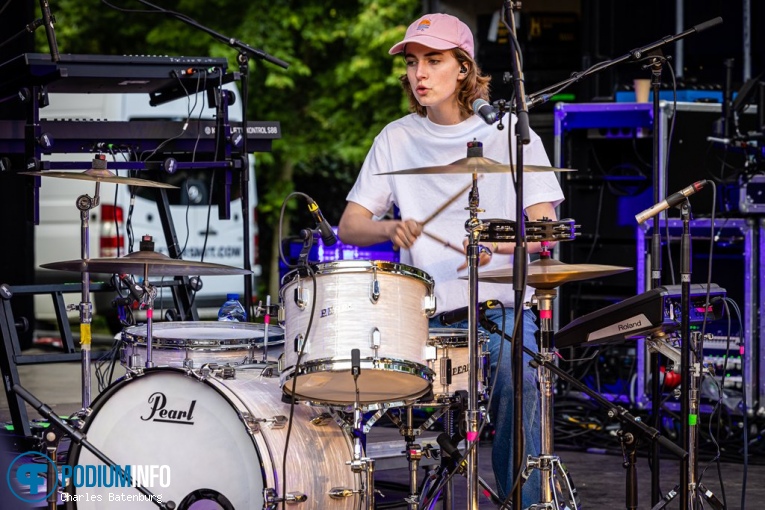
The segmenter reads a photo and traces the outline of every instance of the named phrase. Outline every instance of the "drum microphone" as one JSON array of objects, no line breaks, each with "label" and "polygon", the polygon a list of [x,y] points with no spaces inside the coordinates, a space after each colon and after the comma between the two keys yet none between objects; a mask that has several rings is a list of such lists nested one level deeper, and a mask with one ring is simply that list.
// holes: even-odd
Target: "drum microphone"
[{"label": "drum microphone", "polygon": [[702,180],[696,182],[689,186],[670,196],[658,203],[643,211],[635,216],[636,220],[640,224],[669,208],[674,207],[681,203],[688,197],[699,191],[707,184],[708,180]]},{"label": "drum microphone", "polygon": [[442,454],[448,455],[454,462],[457,467],[458,473],[463,474],[468,466],[457,446],[453,442],[451,437],[446,433],[441,433],[437,438],[437,442],[441,448]]},{"label": "drum microphone", "polygon": [[[470,307],[467,306],[460,308],[439,314],[439,320],[443,326],[449,326],[467,320]],[[479,313],[485,312],[488,309],[500,308],[501,302],[497,300],[488,300],[483,302],[479,303]]]},{"label": "drum microphone", "polygon": [[308,208],[315,220],[325,246],[331,246],[337,243],[337,238],[329,223],[327,221],[322,214],[317,203],[310,197],[306,196],[308,199]]},{"label": "drum microphone", "polygon": [[141,302],[144,296],[144,291],[142,287],[134,282],[131,276],[127,274],[119,274],[119,279],[127,288],[132,296],[136,301]]}]

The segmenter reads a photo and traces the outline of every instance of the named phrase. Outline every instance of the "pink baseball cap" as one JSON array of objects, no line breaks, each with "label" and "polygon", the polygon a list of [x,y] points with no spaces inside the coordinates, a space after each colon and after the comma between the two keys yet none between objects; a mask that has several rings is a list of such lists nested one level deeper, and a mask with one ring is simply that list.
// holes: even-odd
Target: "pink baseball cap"
[{"label": "pink baseball cap", "polygon": [[474,44],[473,35],[468,26],[456,17],[446,14],[426,14],[411,24],[408,28],[404,39],[389,50],[389,54],[398,54],[404,51],[406,44],[415,42],[437,50],[446,50],[458,47],[465,51],[474,59]]}]

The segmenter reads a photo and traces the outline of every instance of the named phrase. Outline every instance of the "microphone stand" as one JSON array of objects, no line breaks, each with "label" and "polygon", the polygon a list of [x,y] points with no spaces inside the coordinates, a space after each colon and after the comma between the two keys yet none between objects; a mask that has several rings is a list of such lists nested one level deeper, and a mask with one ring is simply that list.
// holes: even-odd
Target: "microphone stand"
[{"label": "microphone stand", "polygon": [[[666,36],[645,46],[633,50],[617,58],[599,63],[579,73],[575,73],[569,78],[532,94],[528,98],[531,107],[548,101],[552,96],[585,77],[604,70],[612,66],[629,60],[636,61],[643,59],[663,46],[684,38],[694,33],[702,31],[722,23],[722,17],[716,17],[675,35]],[[653,94],[652,107],[654,126],[652,134],[653,150],[653,193],[654,203],[658,203],[664,195],[658,186],[661,181],[660,142],[657,132],[660,113],[659,96],[663,58],[659,56],[653,56],[649,65],[652,73],[651,85]],[[651,241],[650,257],[651,263],[651,289],[661,286],[662,257],[660,227],[657,220],[654,225]],[[649,362],[653,376],[651,385],[653,422],[655,427],[660,423],[661,391],[658,374],[661,362],[659,354],[651,353]],[[661,498],[659,487],[660,479],[660,444],[654,442],[650,451],[652,471],[651,496],[652,504],[657,504]],[[681,492],[687,492],[684,486]]]},{"label": "microphone stand", "polygon": [[[520,2],[507,1],[504,6],[504,22],[510,32],[512,52],[511,62],[514,81],[515,103],[517,121],[514,129],[516,138],[515,185],[516,209],[515,213],[516,227],[516,240],[513,263],[514,314],[523,314],[527,258],[523,198],[523,145],[530,143],[530,131],[524,78],[521,66],[520,49],[517,45],[516,30],[513,11],[520,8]],[[525,462],[523,447],[523,350],[524,320],[517,320],[517,338],[512,344],[512,362],[514,393],[513,424],[513,444],[512,474],[520,481],[512,487],[512,498],[513,508],[522,509],[522,481],[518,476]],[[508,142],[512,159],[512,142],[510,135],[513,129],[508,129]]]},{"label": "microphone stand", "polygon": [[[661,145],[658,133],[658,119],[660,119],[660,91],[662,68],[663,63],[662,58],[655,56],[650,63],[651,73],[652,107],[654,126],[652,133],[652,165],[653,203],[658,203],[666,194],[666,190],[660,189],[659,183],[661,182]],[[651,352],[649,359],[651,374],[651,413],[654,427],[658,428],[661,422],[661,384],[659,375],[663,357],[657,352]],[[654,289],[660,287],[662,283],[662,250],[660,224],[659,218],[655,218],[650,250],[651,276],[650,288]],[[650,454],[651,462],[651,505],[657,504],[661,497],[660,486],[660,474],[661,470],[660,461],[660,445],[654,441],[651,446]]]},{"label": "microphone stand", "polygon": [[[250,244],[249,207],[250,202],[249,191],[249,155],[247,151],[247,106],[249,94],[249,60],[251,56],[269,62],[285,69],[289,67],[288,63],[269,54],[262,50],[254,48],[235,38],[226,36],[197,22],[189,17],[167,10],[146,0],[137,0],[143,4],[160,12],[171,15],[177,19],[205,33],[239,51],[238,59],[242,89],[242,143],[243,165],[241,178],[242,226],[244,243],[243,248],[243,269],[251,270]],[[245,274],[244,279],[244,292],[249,317],[253,317],[252,308],[253,283],[251,274]]]},{"label": "microphone stand", "polygon": [[[681,351],[681,386],[683,390],[681,394],[681,433],[683,440],[682,446],[689,455],[681,459],[680,480],[680,509],[685,510],[695,508],[696,476],[696,468],[697,456],[695,450],[695,440],[691,439],[696,437],[698,417],[698,388],[691,388],[691,370],[700,372],[697,361],[692,353],[692,345],[690,327],[690,284],[692,268],[691,240],[690,231],[691,208],[689,200],[685,200],[680,207],[683,227],[680,250],[681,254],[681,338],[682,342]],[[694,414],[691,414],[691,401],[696,402]],[[693,365],[690,364],[693,357]],[[697,394],[691,395],[692,391]]]}]

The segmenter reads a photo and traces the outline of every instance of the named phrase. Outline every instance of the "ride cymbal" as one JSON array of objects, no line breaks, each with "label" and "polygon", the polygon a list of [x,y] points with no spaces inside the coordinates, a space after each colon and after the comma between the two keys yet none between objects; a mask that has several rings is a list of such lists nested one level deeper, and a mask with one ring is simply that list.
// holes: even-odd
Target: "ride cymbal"
[{"label": "ride cymbal", "polygon": [[99,182],[104,182],[143,187],[166,188],[175,189],[177,186],[139,178],[127,177],[121,177],[106,169],[100,169],[92,168],[82,172],[56,171],[45,171],[19,172],[19,174],[24,175],[80,180]]},{"label": "ride cymbal", "polygon": [[[633,270],[629,267],[592,264],[567,264],[551,258],[543,258],[532,262],[528,266],[527,285],[534,288],[543,289],[548,289],[557,287],[564,283],[575,281],[597,278]],[[477,279],[482,282],[509,284],[513,284],[513,265],[480,272]],[[464,280],[468,277],[460,277]]]},{"label": "ride cymbal", "polygon": [[253,271],[224,265],[179,259],[173,259],[160,253],[148,251],[138,251],[119,258],[99,258],[86,260],[82,259],[54,262],[41,265],[42,268],[67,271],[111,274],[120,273],[157,276],[223,275],[241,275],[252,274]]},{"label": "ride cymbal", "polygon": [[[423,167],[387,172],[379,173],[375,175],[403,174],[461,174],[484,173],[509,173],[512,171],[510,165],[501,163],[485,157],[468,157],[456,161],[448,165]],[[546,166],[524,165],[523,169],[524,173],[537,172],[570,172],[576,170]]]}]

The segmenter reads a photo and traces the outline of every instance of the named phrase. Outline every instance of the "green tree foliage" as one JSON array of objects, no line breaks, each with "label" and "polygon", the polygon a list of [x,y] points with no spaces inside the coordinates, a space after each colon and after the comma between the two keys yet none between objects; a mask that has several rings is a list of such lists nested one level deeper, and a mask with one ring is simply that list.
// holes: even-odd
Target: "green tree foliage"
[{"label": "green tree foliage", "polygon": [[[155,4],[180,13],[225,36],[232,37],[290,63],[288,70],[256,59],[249,63],[248,119],[281,121],[282,139],[274,144],[273,153],[256,156],[262,264],[271,277],[271,294],[278,286],[274,236],[283,199],[293,190],[306,192],[318,201],[331,223],[338,222],[347,194],[373,138],[386,123],[406,112],[406,104],[397,79],[404,71],[403,59],[390,57],[386,51],[402,37],[408,23],[420,13],[421,3],[417,0],[345,0],[337,3],[324,0],[288,0],[239,2],[232,0],[155,0]],[[153,12],[139,1],[109,0],[111,4],[130,12],[113,9],[96,0],[58,0],[55,9],[60,52],[66,53],[177,55],[205,55],[228,58],[232,71],[238,69],[237,54],[229,45],[169,15]],[[302,216],[303,204],[289,203],[296,229],[307,224]],[[39,33],[40,48],[45,48],[44,33]]]}]

